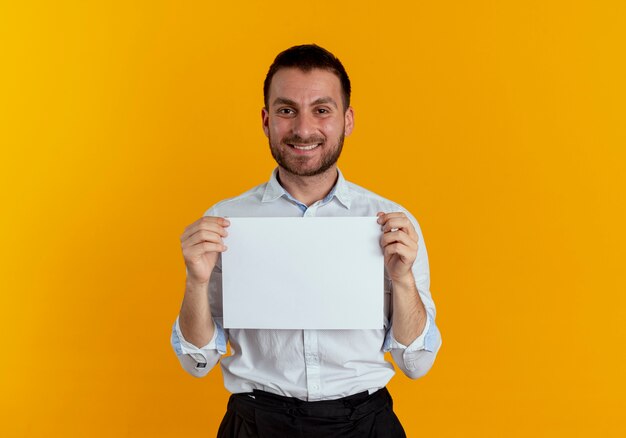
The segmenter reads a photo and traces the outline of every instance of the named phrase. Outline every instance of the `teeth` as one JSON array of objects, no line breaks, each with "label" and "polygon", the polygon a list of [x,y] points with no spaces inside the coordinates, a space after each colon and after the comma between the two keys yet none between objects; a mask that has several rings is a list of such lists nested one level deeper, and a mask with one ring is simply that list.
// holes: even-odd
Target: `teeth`
[{"label": "teeth", "polygon": [[318,144],[314,144],[312,145],[303,146],[293,145],[294,149],[295,148],[299,150],[311,150],[318,146]]}]

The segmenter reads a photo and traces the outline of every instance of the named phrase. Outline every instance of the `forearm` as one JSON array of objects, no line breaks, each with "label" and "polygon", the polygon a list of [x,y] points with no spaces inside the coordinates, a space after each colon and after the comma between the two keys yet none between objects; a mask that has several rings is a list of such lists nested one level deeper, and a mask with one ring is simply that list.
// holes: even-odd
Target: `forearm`
[{"label": "forearm", "polygon": [[208,296],[208,283],[194,283],[187,280],[185,292],[179,316],[179,327],[185,339],[192,344],[199,348],[205,346],[212,338],[214,334],[214,329]]},{"label": "forearm", "polygon": [[396,340],[400,343],[407,346],[411,344],[423,331],[425,327],[427,319],[426,310],[416,287],[414,279],[412,275],[408,275],[405,279],[393,281],[393,314],[392,318],[393,334]]}]

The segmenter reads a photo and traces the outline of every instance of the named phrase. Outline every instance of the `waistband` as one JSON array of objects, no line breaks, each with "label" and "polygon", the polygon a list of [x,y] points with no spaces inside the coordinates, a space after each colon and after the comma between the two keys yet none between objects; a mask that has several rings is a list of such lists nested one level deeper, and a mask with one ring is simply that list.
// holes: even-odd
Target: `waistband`
[{"label": "waistband", "polygon": [[254,410],[257,409],[284,414],[292,416],[307,417],[343,418],[353,420],[360,418],[373,412],[379,411],[392,404],[391,396],[385,387],[369,395],[367,391],[346,397],[334,400],[315,401],[309,402],[294,398],[282,396],[254,389],[252,393],[241,393],[231,395],[228,405],[228,409],[236,411],[245,417],[254,418]]}]

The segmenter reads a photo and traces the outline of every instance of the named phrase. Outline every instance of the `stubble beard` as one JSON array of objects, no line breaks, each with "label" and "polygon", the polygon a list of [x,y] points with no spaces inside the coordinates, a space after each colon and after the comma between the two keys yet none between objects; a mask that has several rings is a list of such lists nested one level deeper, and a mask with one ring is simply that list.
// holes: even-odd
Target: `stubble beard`
[{"label": "stubble beard", "polygon": [[304,165],[312,158],[305,156],[299,157],[286,154],[282,148],[289,148],[288,143],[304,144],[321,143],[319,147],[325,148],[327,144],[326,139],[315,138],[303,139],[298,136],[294,136],[282,139],[276,146],[270,134],[269,138],[269,144],[272,156],[280,167],[284,168],[288,172],[296,176],[307,177],[319,175],[324,173],[336,164],[341,154],[345,136],[344,132],[337,138],[337,147],[325,151],[321,158],[320,164],[315,168],[305,170]]}]

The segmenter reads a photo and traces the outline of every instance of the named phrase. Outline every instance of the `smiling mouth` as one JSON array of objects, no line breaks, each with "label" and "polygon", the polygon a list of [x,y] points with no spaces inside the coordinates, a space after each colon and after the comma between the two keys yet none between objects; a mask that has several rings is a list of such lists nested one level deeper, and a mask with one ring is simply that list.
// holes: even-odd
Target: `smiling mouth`
[{"label": "smiling mouth", "polygon": [[312,150],[316,148],[320,145],[320,143],[317,143],[313,144],[299,144],[301,145],[295,144],[289,144],[287,145],[298,150],[304,151],[308,151]]}]

